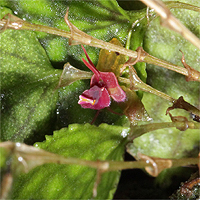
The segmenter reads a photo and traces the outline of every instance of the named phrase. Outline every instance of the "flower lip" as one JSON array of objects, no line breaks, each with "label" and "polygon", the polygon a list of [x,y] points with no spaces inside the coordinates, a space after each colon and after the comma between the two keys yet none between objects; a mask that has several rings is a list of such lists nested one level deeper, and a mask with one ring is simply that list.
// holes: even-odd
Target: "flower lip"
[{"label": "flower lip", "polygon": [[78,104],[79,104],[84,108],[88,108],[98,110],[100,110],[106,107],[109,107],[111,102],[109,93],[108,93],[107,89],[103,87],[101,88],[95,85],[88,90],[86,90],[82,93],[83,94],[79,96],[79,100]]},{"label": "flower lip", "polygon": [[84,96],[85,95],[81,95],[79,96],[80,100],[79,99],[78,104],[83,104],[88,103],[92,105],[94,105],[96,101],[96,100],[91,99]]}]

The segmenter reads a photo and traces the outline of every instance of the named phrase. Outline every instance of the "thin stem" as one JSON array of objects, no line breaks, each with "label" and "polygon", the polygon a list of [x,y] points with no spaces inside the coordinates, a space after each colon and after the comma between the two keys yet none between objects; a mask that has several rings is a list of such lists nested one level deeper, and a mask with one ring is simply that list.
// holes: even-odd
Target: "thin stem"
[{"label": "thin stem", "polygon": [[200,123],[198,123],[190,121],[174,121],[176,122],[172,122],[154,123],[145,124],[143,125],[131,126],[131,131],[128,137],[129,142],[130,141],[132,141],[136,138],[141,136],[142,135],[152,131],[159,130],[157,129],[170,128],[175,127],[179,129],[185,130],[189,128],[190,129],[200,129]]},{"label": "thin stem", "polygon": [[[76,41],[75,44],[83,44],[104,49],[122,54],[131,58],[135,58],[136,59],[138,55],[138,52],[130,50],[114,44],[97,39],[81,31],[70,22],[67,18],[67,17],[68,12],[65,17],[65,21],[66,21],[71,30],[71,32],[67,32],[59,29],[41,25],[32,24],[28,22],[22,20],[12,15],[9,15],[9,22],[8,24],[8,19],[1,19],[0,22],[0,27],[4,27],[17,30],[28,30],[44,32],[51,34],[69,38],[70,42],[71,40]],[[184,75],[188,77],[188,70],[184,68],[165,61],[159,59],[152,56],[148,54],[144,55],[146,56],[141,56],[142,60],[141,62],[145,62],[151,64],[157,65],[171,70]],[[195,81],[200,81],[200,76],[199,78]],[[71,44],[73,44],[72,41]]]},{"label": "thin stem", "polygon": [[107,162],[109,163],[109,169],[106,171],[114,171],[119,170],[132,169],[136,168],[138,169],[142,169],[146,167],[151,166],[151,164],[141,160],[142,161],[131,161],[133,162],[129,161],[131,162],[126,161],[128,162],[120,161],[111,161]]},{"label": "thin stem", "polygon": [[[21,20],[22,21],[11,22],[9,23],[7,28],[18,30],[27,30],[43,32],[50,34],[64,37],[68,38],[72,37],[71,36],[70,32],[67,32],[63,30],[57,28],[41,25],[29,23],[29,22]],[[1,19],[0,22],[0,26],[4,27],[7,22],[7,20],[5,19]]]},{"label": "thin stem", "polygon": [[188,76],[188,70],[184,68],[177,65],[175,65],[169,62],[162,60],[159,59],[151,55],[147,55],[143,60],[145,60],[143,61],[149,64],[152,64],[163,67],[181,74],[185,76]]},{"label": "thin stem", "polygon": [[[143,82],[139,77],[138,77],[136,72],[134,72],[133,74],[132,72],[131,79],[133,80],[130,80],[126,78],[118,77],[118,80],[121,82],[126,84],[127,85],[131,85],[132,83],[133,87],[133,90],[139,90],[147,92],[158,96],[172,103],[176,100],[172,97],[160,91],[159,91]],[[130,72],[132,69],[133,68],[129,68]]]},{"label": "thin stem", "polygon": [[175,8],[184,9],[195,11],[200,13],[200,7],[185,3],[181,2],[170,1],[166,1],[164,2],[167,7],[171,9],[171,8]]},{"label": "thin stem", "polygon": [[[142,160],[129,162],[119,161],[93,161],[85,160],[77,158],[68,158],[55,154],[30,146],[21,143],[17,143],[9,142],[10,141],[6,142],[0,143],[0,148],[5,148],[8,152],[13,154],[13,156],[17,159],[14,161],[18,162],[17,167],[22,165],[28,168],[24,170],[27,172],[32,169],[36,167],[47,163],[68,164],[78,165],[92,167],[90,168],[95,168],[100,170],[103,172],[119,170],[138,168],[142,168],[151,167],[151,163],[146,160]],[[154,162],[161,161],[166,162],[164,161],[169,161],[173,163],[173,167],[189,165],[190,164],[198,164],[198,158],[194,158],[174,159],[160,159],[154,158]],[[20,162],[18,159],[18,156],[22,158]],[[152,160],[152,157],[148,157],[151,158]],[[147,157],[149,156],[144,156]]]},{"label": "thin stem", "polygon": [[198,157],[196,158],[186,158],[176,159],[172,159],[172,167],[186,166],[190,165],[194,165],[199,164],[199,158]]},{"label": "thin stem", "polygon": [[[71,38],[72,35],[71,32],[67,32],[63,30],[55,28],[42,25],[33,24],[22,20],[20,18],[20,21],[11,22],[8,24],[7,24],[7,20],[8,19],[1,19],[0,22],[0,27],[3,27],[7,25],[8,30],[9,29],[21,30],[25,30],[38,31],[43,32],[51,34],[68,38]],[[113,51],[125,55],[135,58],[137,57],[137,52],[123,48],[117,45],[109,43],[110,42],[105,42],[101,40],[94,38],[79,30],[80,32],[84,33],[84,37],[83,35],[74,34],[73,37],[73,39],[80,42],[80,43],[90,45],[88,46],[98,47],[104,49]]]}]

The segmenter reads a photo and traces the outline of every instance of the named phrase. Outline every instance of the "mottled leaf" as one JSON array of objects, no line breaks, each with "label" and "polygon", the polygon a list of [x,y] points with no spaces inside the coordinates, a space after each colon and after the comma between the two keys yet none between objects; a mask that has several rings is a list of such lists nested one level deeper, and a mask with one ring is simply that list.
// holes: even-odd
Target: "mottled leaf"
[{"label": "mottled leaf", "polygon": [[[122,160],[126,140],[124,137],[128,134],[129,128],[124,128],[117,126],[111,126],[103,124],[98,127],[92,126],[88,124],[84,125],[73,124],[66,128],[64,128],[59,131],[55,131],[53,136],[46,136],[46,141],[40,143],[36,143],[35,146],[48,151],[67,157],[79,158],[87,160]],[[96,179],[96,169],[75,165],[47,164],[30,171],[28,174],[23,174],[15,180],[14,191],[12,198],[15,199],[31,198],[36,199],[91,199],[94,183]],[[120,173],[118,172],[108,172],[102,175],[100,183],[97,190],[97,199],[112,199],[116,186],[118,182]]]},{"label": "mottled leaf", "polygon": [[0,70],[1,78],[1,138],[3,141],[8,140],[17,141],[21,142],[32,137],[34,133],[38,134],[34,140],[40,138],[39,133],[44,136],[45,132],[51,131],[53,125],[49,123],[55,116],[55,113],[57,97],[57,93],[55,89],[62,71],[53,69],[44,50],[41,46],[33,32],[6,30],[5,32],[0,34],[1,71]]}]

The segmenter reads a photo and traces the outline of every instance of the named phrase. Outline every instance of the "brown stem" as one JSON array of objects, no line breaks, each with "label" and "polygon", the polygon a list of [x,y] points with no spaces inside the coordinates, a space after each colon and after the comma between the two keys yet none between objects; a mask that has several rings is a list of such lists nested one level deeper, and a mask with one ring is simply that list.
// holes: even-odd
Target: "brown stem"
[{"label": "brown stem", "polygon": [[176,100],[173,102],[173,106],[168,108],[166,112],[166,114],[169,114],[169,111],[174,109],[177,108],[183,109],[193,114],[194,116],[195,114],[194,120],[200,122],[200,110],[194,106],[185,101],[182,96],[180,97]]},{"label": "brown stem", "polygon": [[146,163],[150,163],[152,165],[150,166],[146,166],[145,169],[149,174],[155,177],[158,176],[159,173],[165,169],[173,167],[183,166],[194,165],[198,163],[198,157],[196,158],[191,158],[173,159],[164,159],[160,158],[152,157],[138,153],[138,155],[136,157],[137,159],[146,161]]},{"label": "brown stem", "polygon": [[[5,143],[0,143],[0,148],[3,148],[8,151],[7,153],[13,156],[13,163],[15,161],[16,170],[20,167],[21,163],[24,167],[29,167],[23,171],[29,171],[35,167],[48,163],[67,164],[86,166],[98,169],[100,173],[97,176],[96,186],[100,179],[101,172],[104,172],[120,170],[138,168],[144,168],[150,171],[149,173],[154,176],[157,175],[161,171],[166,168],[196,164],[199,162],[199,158],[194,158],[172,159],[165,159],[150,157],[142,154],[138,154],[138,158],[142,160],[129,162],[119,161],[92,161],[84,160],[76,158],[68,158],[52,153],[34,147],[19,143],[7,142],[3,142]],[[27,165],[23,165],[20,160],[23,160]],[[19,160],[18,158],[22,158]],[[94,193],[95,196],[95,190]]]},{"label": "brown stem", "polygon": [[186,77],[186,81],[195,81],[199,79],[200,79],[200,72],[196,70],[191,67],[186,63],[184,55],[182,51],[180,49],[181,54],[182,52],[182,57],[181,61],[184,66],[187,70],[188,72],[188,76]]}]

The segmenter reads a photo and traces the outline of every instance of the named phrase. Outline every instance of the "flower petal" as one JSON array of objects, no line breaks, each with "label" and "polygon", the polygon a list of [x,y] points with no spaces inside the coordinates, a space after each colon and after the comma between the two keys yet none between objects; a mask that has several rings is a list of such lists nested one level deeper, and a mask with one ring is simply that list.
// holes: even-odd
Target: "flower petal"
[{"label": "flower petal", "polygon": [[98,80],[95,75],[92,76],[90,85],[92,86],[97,85],[100,87],[104,86],[108,91],[110,96],[116,101],[119,102],[125,101],[126,97],[126,93],[122,90],[118,83],[118,81],[114,73],[112,72],[99,72],[100,74],[100,79],[102,80],[96,81]]},{"label": "flower petal", "polygon": [[83,94],[79,96],[79,100],[78,104],[79,104],[84,108],[88,108],[98,110],[100,110],[106,107],[109,107],[111,102],[109,94],[106,88],[103,87],[101,88],[95,85],[88,90],[86,90],[82,93]]}]

